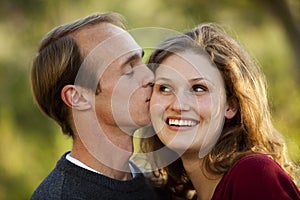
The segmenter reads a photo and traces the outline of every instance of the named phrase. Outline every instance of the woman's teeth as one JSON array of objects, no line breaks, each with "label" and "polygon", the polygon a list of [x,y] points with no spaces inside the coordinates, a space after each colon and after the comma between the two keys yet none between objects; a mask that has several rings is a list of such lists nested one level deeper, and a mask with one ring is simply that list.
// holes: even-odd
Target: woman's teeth
[{"label": "woman's teeth", "polygon": [[189,127],[194,126],[198,124],[198,122],[194,120],[190,120],[176,119],[167,119],[167,124],[171,126],[187,126]]}]

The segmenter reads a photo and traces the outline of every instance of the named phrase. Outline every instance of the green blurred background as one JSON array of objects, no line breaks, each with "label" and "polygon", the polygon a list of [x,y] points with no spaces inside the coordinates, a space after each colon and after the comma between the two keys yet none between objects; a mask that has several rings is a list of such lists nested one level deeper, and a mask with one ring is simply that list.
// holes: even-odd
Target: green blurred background
[{"label": "green blurred background", "polygon": [[127,19],[129,29],[144,27],[162,27],[182,32],[190,29],[200,22],[216,22],[222,25],[248,49],[261,65],[267,77],[269,88],[269,95],[274,123],[277,129],[283,133],[288,144],[290,156],[296,163],[300,164],[300,80],[299,76],[300,62],[300,0],[241,0],[237,1],[229,0],[188,0],[98,0],[0,0],[0,6],[0,137],[0,199],[28,199],[35,188],[54,166],[61,155],[71,147],[71,140],[61,134],[60,129],[55,123],[40,112],[32,99],[30,81],[30,67],[38,45],[42,37],[51,29],[58,25],[63,24],[96,12],[114,11],[123,14]]}]

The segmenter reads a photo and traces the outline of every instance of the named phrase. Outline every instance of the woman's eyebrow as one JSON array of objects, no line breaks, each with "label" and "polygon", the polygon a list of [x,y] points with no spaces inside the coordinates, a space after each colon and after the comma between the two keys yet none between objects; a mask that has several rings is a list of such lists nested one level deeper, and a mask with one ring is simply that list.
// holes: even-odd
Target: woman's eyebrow
[{"label": "woman's eyebrow", "polygon": [[156,81],[171,81],[171,79],[164,77],[159,77],[154,80]]},{"label": "woman's eyebrow", "polygon": [[213,85],[215,85],[212,81],[204,77],[200,77],[198,78],[194,78],[189,80],[190,83],[196,82],[203,81],[207,82]]}]

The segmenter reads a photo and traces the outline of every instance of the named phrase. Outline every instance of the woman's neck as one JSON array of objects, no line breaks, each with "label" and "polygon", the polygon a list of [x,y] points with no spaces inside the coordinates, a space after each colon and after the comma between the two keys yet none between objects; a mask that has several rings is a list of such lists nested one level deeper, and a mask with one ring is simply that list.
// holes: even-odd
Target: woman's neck
[{"label": "woman's neck", "polygon": [[206,171],[204,164],[204,160],[201,158],[199,158],[197,154],[188,154],[186,155],[182,155],[182,157],[181,158],[185,169],[192,182],[192,183],[195,188],[197,192],[198,199],[201,200],[207,200],[211,199],[218,184],[222,178],[222,175],[215,175]]}]

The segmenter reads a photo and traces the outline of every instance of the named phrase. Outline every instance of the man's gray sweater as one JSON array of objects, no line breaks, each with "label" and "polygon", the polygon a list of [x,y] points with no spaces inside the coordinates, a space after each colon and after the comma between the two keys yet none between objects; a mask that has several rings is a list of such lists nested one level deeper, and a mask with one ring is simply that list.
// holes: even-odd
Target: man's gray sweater
[{"label": "man's gray sweater", "polygon": [[44,180],[35,191],[30,200],[67,200],[71,199],[84,200],[134,200],[154,200],[158,198],[154,189],[150,185],[143,175],[139,174],[131,180],[125,181],[116,180],[90,171],[80,167],[72,163],[66,159],[66,152],[57,163],[56,167],[53,170]]}]

